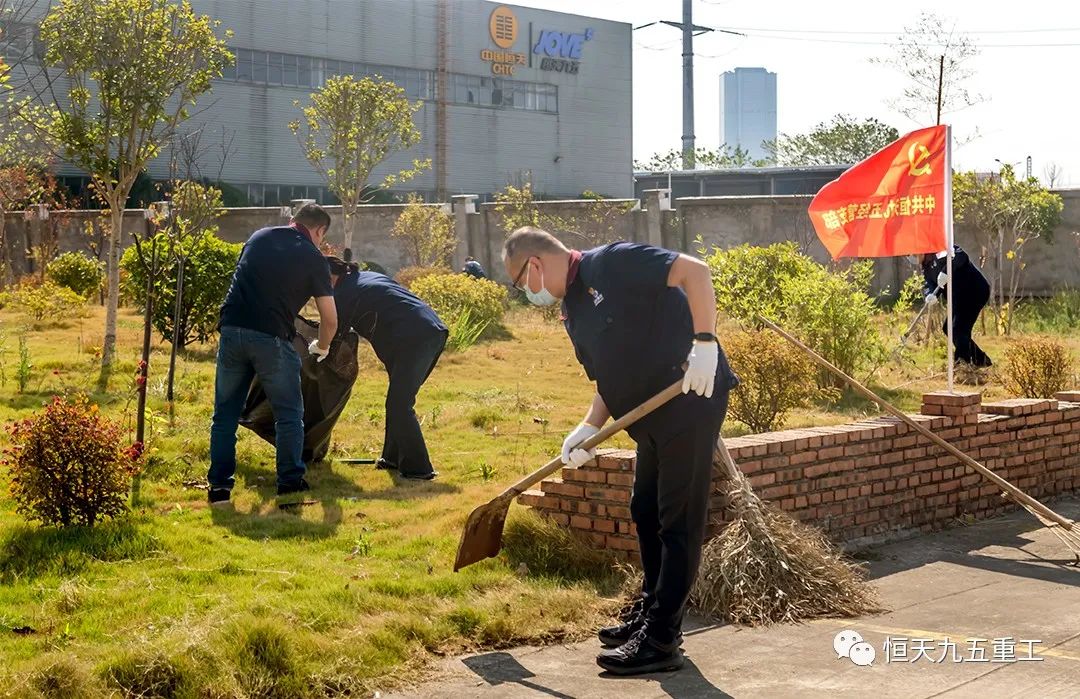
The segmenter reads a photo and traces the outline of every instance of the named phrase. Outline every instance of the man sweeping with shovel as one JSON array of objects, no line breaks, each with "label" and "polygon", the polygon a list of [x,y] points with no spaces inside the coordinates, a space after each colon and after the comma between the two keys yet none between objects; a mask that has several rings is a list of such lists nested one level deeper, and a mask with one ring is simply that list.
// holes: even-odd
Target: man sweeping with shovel
[{"label": "man sweeping with shovel", "polygon": [[644,580],[639,603],[622,624],[600,630],[599,639],[607,648],[596,658],[599,665],[613,674],[630,675],[681,668],[681,626],[687,600],[698,570],[706,529],[714,453],[726,411],[729,391],[738,384],[715,337],[715,295],[708,266],[692,257],[648,245],[616,243],[584,252],[569,249],[549,233],[531,226],[516,230],[504,243],[504,264],[513,284],[536,305],[550,305],[562,300],[564,323],[578,358],[598,390],[584,419],[564,440],[562,461],[576,468],[592,459],[592,453],[574,447],[598,432],[611,416],[620,417],[682,377],[684,393],[627,428],[637,445],[637,467],[630,513],[637,529]]}]

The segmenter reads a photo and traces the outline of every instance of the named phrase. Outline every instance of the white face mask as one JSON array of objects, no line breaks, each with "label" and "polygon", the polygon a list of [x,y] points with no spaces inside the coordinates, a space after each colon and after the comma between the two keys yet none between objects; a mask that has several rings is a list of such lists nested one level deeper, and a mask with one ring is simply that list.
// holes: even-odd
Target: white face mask
[{"label": "white face mask", "polygon": [[533,292],[528,283],[531,272],[531,265],[529,265],[526,275],[525,286],[525,293],[530,303],[539,306],[549,306],[558,302],[558,299],[548,291],[544,285],[543,272],[541,267],[541,288],[539,292]]}]

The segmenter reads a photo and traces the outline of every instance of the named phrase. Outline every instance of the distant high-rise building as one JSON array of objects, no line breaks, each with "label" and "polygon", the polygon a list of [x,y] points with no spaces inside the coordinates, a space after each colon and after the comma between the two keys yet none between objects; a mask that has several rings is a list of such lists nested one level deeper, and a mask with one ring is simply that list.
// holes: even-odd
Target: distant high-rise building
[{"label": "distant high-rise building", "polygon": [[761,67],[740,67],[720,75],[720,139],[733,150],[737,145],[750,153],[751,158],[760,159],[769,156],[761,144],[765,141],[774,140],[777,136],[777,105],[776,74]]}]

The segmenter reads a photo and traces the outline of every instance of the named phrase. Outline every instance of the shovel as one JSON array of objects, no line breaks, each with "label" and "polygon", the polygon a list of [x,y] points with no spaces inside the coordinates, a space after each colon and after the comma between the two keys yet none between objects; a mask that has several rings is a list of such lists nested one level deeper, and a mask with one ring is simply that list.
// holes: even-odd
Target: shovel
[{"label": "shovel", "polygon": [[[465,525],[454,566],[455,572],[469,565],[497,555],[501,548],[503,528],[511,501],[533,485],[560,469],[563,465],[560,457],[556,457],[541,468],[527,475],[487,503],[478,507],[470,514]],[[679,379],[669,387],[603,428],[595,435],[582,442],[574,448],[591,449],[663,405],[682,392],[683,379]]]}]

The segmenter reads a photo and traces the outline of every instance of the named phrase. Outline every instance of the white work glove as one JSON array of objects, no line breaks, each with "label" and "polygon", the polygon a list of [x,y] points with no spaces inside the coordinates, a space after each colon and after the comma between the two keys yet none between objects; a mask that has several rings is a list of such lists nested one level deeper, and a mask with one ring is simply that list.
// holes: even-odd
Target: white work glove
[{"label": "white work glove", "polygon": [[590,424],[583,422],[568,434],[562,445],[561,458],[562,463],[572,468],[579,468],[594,458],[595,448],[587,450],[576,447],[591,437],[599,433],[600,429]]},{"label": "white work glove", "polygon": [[688,357],[688,367],[683,379],[682,392],[685,394],[692,390],[700,396],[712,397],[718,361],[719,345],[714,341],[695,341]]},{"label": "white work glove", "polygon": [[317,358],[316,361],[319,362],[323,361],[329,354],[329,348],[324,349],[319,346],[317,338],[309,344],[308,349],[309,353]]},{"label": "white work glove", "polygon": [[936,292],[932,292],[926,296],[924,300],[926,305],[931,307],[936,305],[940,302]]},{"label": "white work glove", "polygon": [[946,287],[948,283],[948,276],[946,272],[940,272],[937,278],[937,283],[938,287],[942,289]]}]

